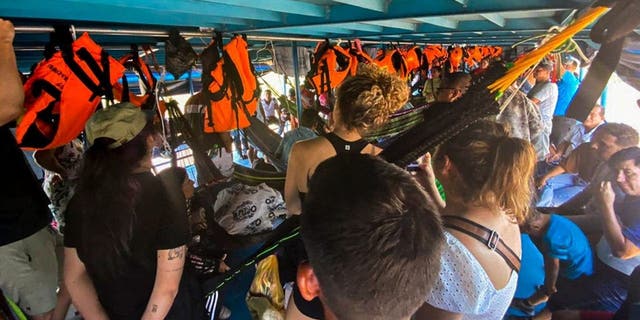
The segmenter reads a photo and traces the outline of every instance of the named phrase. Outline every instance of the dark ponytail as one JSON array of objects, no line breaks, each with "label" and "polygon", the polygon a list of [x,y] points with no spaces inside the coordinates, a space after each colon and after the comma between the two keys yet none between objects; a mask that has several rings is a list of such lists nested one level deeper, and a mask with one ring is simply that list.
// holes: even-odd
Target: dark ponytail
[{"label": "dark ponytail", "polygon": [[109,279],[118,275],[130,253],[130,243],[136,216],[135,207],[140,191],[140,186],[132,176],[133,171],[138,168],[142,159],[148,154],[147,137],[153,134],[152,126],[147,125],[137,136],[127,143],[117,148],[108,148],[115,141],[108,138],[97,138],[94,143],[85,153],[76,192],[74,198],[77,204],[82,223],[80,227],[83,231],[81,239],[82,245],[77,249],[83,258],[83,262],[88,265],[96,272],[95,276],[105,279]]}]

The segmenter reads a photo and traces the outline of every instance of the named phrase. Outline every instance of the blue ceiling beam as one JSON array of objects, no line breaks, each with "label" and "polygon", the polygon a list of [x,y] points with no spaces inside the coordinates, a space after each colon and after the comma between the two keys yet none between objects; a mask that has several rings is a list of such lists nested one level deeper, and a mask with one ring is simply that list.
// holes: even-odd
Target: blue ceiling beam
[{"label": "blue ceiling beam", "polygon": [[490,21],[501,28],[505,26],[506,22],[505,18],[501,15],[497,13],[487,13],[485,14],[481,14],[481,16],[489,21]]},{"label": "blue ceiling beam", "polygon": [[270,32],[285,34],[307,35],[318,34],[338,34],[349,35],[353,34],[353,30],[331,26],[322,26],[318,27],[296,27],[292,28],[288,27],[279,28],[275,29],[271,29]]},{"label": "blue ceiling beam", "polygon": [[4,18],[49,19],[54,20],[87,21],[106,23],[125,23],[129,24],[133,22],[140,24],[166,26],[191,26],[195,25],[205,27],[219,28],[223,25],[228,24],[245,25],[246,21],[235,18],[208,16],[201,14],[177,14],[167,11],[144,9],[126,9],[120,6],[101,4],[84,4],[62,0],[57,0],[56,5],[66,8],[63,10],[53,10],[48,6],[43,5],[42,1],[36,0],[22,0],[18,1],[0,1],[0,11]]},{"label": "blue ceiling beam", "polygon": [[[385,34],[405,35],[425,33],[431,33],[452,32],[456,31],[463,32],[473,32],[496,31],[496,25],[490,21],[484,20],[478,20],[476,21],[459,21],[458,26],[454,29],[450,29],[442,26],[429,24],[425,23],[420,25],[413,31],[404,31],[400,30],[395,32],[385,28]],[[507,19],[504,28],[506,30],[546,30],[553,25],[557,25],[551,18],[541,18],[513,19]],[[360,32],[356,32],[353,37],[363,37],[378,36],[379,34]]]},{"label": "blue ceiling beam", "polygon": [[[294,0],[277,0],[266,3],[259,9],[265,10],[306,16],[321,17],[325,17],[326,13],[326,7],[310,3]],[[223,4],[241,7],[252,8],[259,7],[259,4],[254,0],[200,0],[207,2]]]},{"label": "blue ceiling beam", "polygon": [[365,24],[380,26],[388,28],[396,29],[407,30],[415,31],[417,26],[415,23],[406,22],[402,21],[386,20],[382,21],[368,22],[365,22]]},{"label": "blue ceiling beam", "polygon": [[333,0],[333,2],[340,3],[352,6],[363,8],[369,10],[380,12],[386,12],[387,8],[387,0]]},{"label": "blue ceiling beam", "polygon": [[335,25],[342,28],[359,31],[372,32],[380,33],[384,31],[384,27],[383,26],[375,25],[371,25],[359,23],[343,23],[345,24]]},{"label": "blue ceiling beam", "polygon": [[430,17],[426,18],[421,18],[413,19],[420,22],[443,27],[450,29],[456,29],[458,26],[458,21],[452,19],[440,17]]},{"label": "blue ceiling beam", "polygon": [[[431,0],[428,4],[421,1],[394,1],[390,2],[386,13],[382,12],[363,10],[355,10],[353,6],[343,5],[331,5],[327,18],[320,18],[293,16],[287,16],[287,26],[328,25],[351,22],[360,22],[373,23],[377,21],[438,17],[450,15],[495,13],[499,12],[559,9],[568,9],[581,8],[589,3],[585,0],[570,0],[522,1],[503,0],[485,1],[472,1],[466,7],[452,0]],[[257,22],[253,25],[245,27],[242,31],[251,31],[266,30],[276,27],[282,27],[278,23],[264,22]]]},{"label": "blue ceiling beam", "polygon": [[[174,14],[193,14],[217,16],[242,19],[247,19],[277,22],[281,22],[281,15],[278,13],[255,8],[242,7],[192,0],[182,0],[178,1],[162,0],[157,1],[145,0],[67,0],[73,2],[82,3],[90,5],[108,5],[130,9],[136,9],[162,11],[172,12]],[[44,5],[45,1],[39,1]],[[119,12],[114,12],[114,14],[119,14]]]}]

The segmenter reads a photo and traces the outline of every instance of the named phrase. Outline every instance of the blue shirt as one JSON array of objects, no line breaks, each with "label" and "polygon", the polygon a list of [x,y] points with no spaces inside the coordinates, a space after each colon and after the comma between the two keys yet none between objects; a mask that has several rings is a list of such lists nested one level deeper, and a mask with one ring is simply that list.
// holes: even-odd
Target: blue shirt
[{"label": "blue shirt", "polygon": [[552,257],[560,260],[560,275],[571,280],[576,279],[582,276],[587,276],[593,274],[594,270],[594,266],[593,255],[588,240],[580,228],[574,223],[568,219],[559,215],[551,214],[547,230],[543,237],[543,253]]},{"label": "blue shirt", "polygon": [[561,79],[557,82],[558,90],[558,98],[555,109],[554,116],[565,116],[567,110],[571,101],[579,88],[580,82],[576,76],[570,71],[565,71]]},{"label": "blue shirt", "polygon": [[289,157],[291,150],[293,146],[296,142],[311,139],[317,137],[314,131],[306,127],[301,126],[297,128],[284,134],[283,138],[275,153],[276,156],[284,161],[285,165],[288,164]]},{"label": "blue shirt", "polygon": [[[527,234],[522,234],[521,237],[522,246],[521,267],[519,274],[516,291],[514,297],[520,299],[525,299],[530,297],[536,292],[538,287],[543,286],[545,277],[544,259],[541,253]],[[527,315],[515,308],[510,307],[505,315],[509,316],[524,317]],[[536,314],[540,312],[546,306],[546,302],[536,306],[535,311]]]},{"label": "blue shirt", "polygon": [[615,205],[615,211],[619,218],[622,225],[622,232],[625,238],[632,242],[635,246],[640,247],[640,197],[625,196],[624,201],[620,202]]}]

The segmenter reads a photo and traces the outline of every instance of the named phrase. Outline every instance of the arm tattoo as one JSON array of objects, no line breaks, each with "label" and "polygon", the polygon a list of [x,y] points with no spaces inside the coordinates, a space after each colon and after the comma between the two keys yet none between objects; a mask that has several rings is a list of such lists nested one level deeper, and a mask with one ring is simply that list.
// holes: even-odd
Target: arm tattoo
[{"label": "arm tattoo", "polygon": [[184,247],[180,247],[178,248],[170,249],[168,252],[168,260],[180,259],[184,258],[185,249]]},{"label": "arm tattoo", "polygon": [[156,313],[158,309],[158,305],[154,304],[153,303],[151,312],[155,313],[155,311]]}]

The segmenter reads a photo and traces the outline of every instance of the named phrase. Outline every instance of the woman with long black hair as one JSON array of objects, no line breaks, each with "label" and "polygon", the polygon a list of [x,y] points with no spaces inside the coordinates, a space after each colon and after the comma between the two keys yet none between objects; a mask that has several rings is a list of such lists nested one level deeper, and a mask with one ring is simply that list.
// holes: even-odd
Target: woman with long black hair
[{"label": "woman with long black hair", "polygon": [[154,319],[177,318],[172,307],[177,296],[185,260],[186,244],[189,238],[188,224],[184,212],[172,204],[163,185],[151,172],[151,152],[155,143],[154,132],[144,113],[131,104],[122,103],[97,111],[86,124],[87,140],[90,146],[85,155],[76,193],[67,208],[67,227],[65,237],[65,282],[71,295],[73,303],[85,319]]}]

